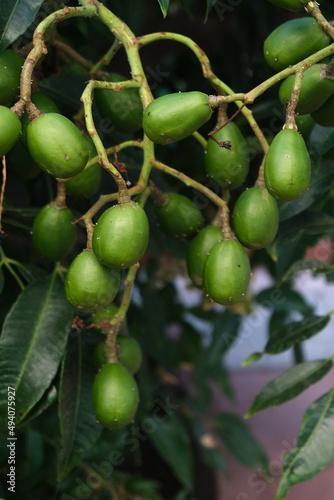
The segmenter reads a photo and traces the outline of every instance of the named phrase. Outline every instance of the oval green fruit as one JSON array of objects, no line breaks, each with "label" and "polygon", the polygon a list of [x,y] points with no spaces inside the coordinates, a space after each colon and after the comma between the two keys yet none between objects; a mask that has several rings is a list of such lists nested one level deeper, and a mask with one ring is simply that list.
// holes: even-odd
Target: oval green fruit
[{"label": "oval green fruit", "polygon": [[21,131],[21,123],[19,119],[15,113],[8,108],[0,105],[0,121],[1,125],[0,130],[0,158],[7,154],[14,145],[18,138]]},{"label": "oval green fruit", "polygon": [[144,210],[135,202],[129,202],[111,207],[101,215],[96,224],[93,235],[93,248],[94,252],[100,261],[105,265],[119,270],[128,268],[134,264],[142,257],[146,250],[149,238],[149,225],[147,217]]},{"label": "oval green fruit", "polygon": [[274,197],[264,188],[258,188],[254,187],[243,192],[238,198],[233,211],[233,218],[235,234],[240,242],[245,246],[251,249],[257,250],[265,247],[273,241],[277,233],[279,222],[279,213],[277,203]]},{"label": "oval green fruit", "polygon": [[83,170],[88,160],[89,152],[87,145],[79,129],[68,118],[56,113],[47,113],[40,116],[31,122],[28,127],[26,132],[28,148],[32,157],[43,170],[57,178],[68,178],[76,175]]},{"label": "oval green fruit", "polygon": [[309,0],[267,0],[274,5],[287,9],[287,10],[297,12],[303,10],[304,6]]},{"label": "oval green fruit", "polygon": [[85,250],[78,255],[70,265],[65,281],[65,287],[66,297],[70,304],[79,310],[86,312],[95,312],[104,308],[112,302],[117,294],[120,283],[120,275],[118,271],[106,267],[101,264],[93,252]]},{"label": "oval green fruit", "polygon": [[303,60],[309,56],[329,45],[331,39],[321,29],[317,22],[312,18],[300,18],[298,19],[290,20],[279,26],[269,35],[264,44],[264,55],[267,62],[270,67],[277,72],[282,70]]},{"label": "oval green fruit", "polygon": [[315,123],[324,127],[334,127],[334,92],[331,97],[318,109],[311,114],[311,116]]},{"label": "oval green fruit", "polygon": [[207,293],[211,299],[218,303],[226,306],[235,304],[244,300],[246,295],[251,275],[251,270],[248,256],[243,246],[236,239],[229,239],[216,244],[211,251],[206,261],[204,273],[204,286]]},{"label": "oval green fruit", "polygon": [[[75,199],[80,199],[89,198],[98,191],[100,183],[102,171],[100,166],[97,162],[89,168],[84,170],[70,180],[66,182],[66,193],[70,196]],[[96,149],[93,142],[89,137],[83,136],[89,150],[89,154],[88,161],[97,156]]]},{"label": "oval green fruit", "polygon": [[249,156],[248,145],[236,123],[230,122],[213,136],[220,141],[231,141],[231,149],[222,148],[214,140],[209,140],[207,144],[205,159],[207,174],[223,189],[234,189],[240,186],[245,180],[247,176],[249,168]]},{"label": "oval green fruit", "polygon": [[190,238],[202,228],[204,221],[203,217],[200,211],[192,201],[185,196],[175,193],[168,193],[166,196],[166,201],[162,206],[156,205],[155,208],[155,213],[156,219],[162,230],[168,235],[176,239],[183,240]]},{"label": "oval green fruit", "polygon": [[[119,362],[127,368],[132,375],[136,374],[141,366],[142,360],[142,352],[139,344],[134,338],[127,336],[122,336],[118,335],[117,340],[118,358]],[[96,348],[94,352],[94,362],[96,367],[100,368],[106,364],[107,364],[107,360],[104,351],[105,342],[101,342]]]},{"label": "oval green fruit", "polygon": [[203,288],[204,271],[206,262],[209,254],[213,247],[220,241],[222,241],[222,228],[212,226],[208,226],[203,228],[191,242],[189,246],[187,258],[187,268],[189,277],[196,287]]},{"label": "oval green fruit", "polygon": [[73,250],[77,236],[77,227],[71,223],[76,219],[71,210],[66,207],[59,208],[53,204],[49,204],[44,206],[35,219],[32,231],[32,238],[34,246],[41,254],[45,258],[52,261],[58,261],[64,259]]},{"label": "oval green fruit", "polygon": [[[108,326],[108,324],[119,310],[119,308],[113,304],[110,304],[109,306],[104,309],[97,312],[94,316],[92,321],[96,326],[96,327],[102,329],[100,330],[104,331],[103,326],[104,321]],[[127,325],[126,316],[123,321],[120,324],[120,331],[124,330]],[[100,325],[98,324],[101,323]]]},{"label": "oval green fruit", "polygon": [[123,427],[133,421],[139,402],[139,397],[138,388],[135,380],[128,370],[122,365],[118,363],[114,363],[103,366],[95,378],[92,389],[92,400],[94,412],[98,421],[103,425],[111,429],[118,429]]},{"label": "oval green fruit", "polygon": [[[130,133],[138,131],[142,126],[143,109],[141,100],[138,89],[134,88],[128,88],[117,91],[102,89],[95,89],[95,100],[100,113],[103,117],[110,120],[118,130]],[[109,77],[109,82],[122,82],[128,80],[124,76],[116,73],[111,73]]]},{"label": "oval green fruit", "polygon": [[[33,92],[31,95],[31,100],[42,114],[51,113],[61,113],[56,103],[47,95],[40,92]],[[27,142],[26,135],[27,128],[30,124],[30,120],[26,111],[25,111],[21,117],[22,129],[22,139],[25,143]]]},{"label": "oval green fruit", "polygon": [[[296,112],[302,115],[311,113],[321,107],[334,92],[334,81],[326,77],[326,65],[315,65],[305,71],[298,102],[296,109]],[[281,85],[279,91],[279,97],[282,103],[285,104],[290,100],[294,81],[294,75],[290,75]]]},{"label": "oval green fruit", "polygon": [[159,97],[153,101],[145,108],[143,118],[143,128],[146,135],[155,143],[164,145],[179,141],[189,136],[209,120],[212,114],[212,110],[209,104],[207,95],[201,92],[195,91],[190,92],[169,94]]},{"label": "oval green fruit", "polygon": [[9,48],[0,52],[0,104],[12,105],[14,100],[19,93],[20,77],[22,67],[24,63],[24,58]]},{"label": "oval green fruit", "polygon": [[291,201],[300,198],[306,191],[309,184],[311,169],[311,164],[309,155],[303,138],[297,131],[286,129],[278,133],[271,144],[265,160],[264,172],[266,185],[268,190],[273,196],[281,201]]}]

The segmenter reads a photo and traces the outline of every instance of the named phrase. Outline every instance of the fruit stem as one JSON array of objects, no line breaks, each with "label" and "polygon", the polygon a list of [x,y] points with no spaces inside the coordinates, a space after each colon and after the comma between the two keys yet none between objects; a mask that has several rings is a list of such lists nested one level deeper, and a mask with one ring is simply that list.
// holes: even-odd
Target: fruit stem
[{"label": "fruit stem", "polygon": [[92,78],[99,72],[102,66],[108,66],[111,61],[121,47],[122,46],[116,38],[111,46],[106,53],[92,68],[90,72],[90,74]]},{"label": "fruit stem", "polygon": [[223,240],[225,241],[231,239],[233,239],[233,235],[231,229],[229,219],[229,208],[227,204],[227,202],[224,208],[223,207],[221,212],[222,222],[222,226]]},{"label": "fruit stem", "polygon": [[155,202],[159,207],[163,207],[167,205],[169,201],[169,196],[165,193],[164,193],[156,187],[151,185],[150,190]]},{"label": "fruit stem", "polygon": [[292,90],[290,99],[288,103],[286,114],[286,120],[283,129],[289,129],[299,131],[295,121],[295,113],[297,105],[298,105],[299,97],[303,80],[303,71],[297,69],[295,76]]},{"label": "fruit stem", "polygon": [[318,3],[314,1],[311,1],[306,4],[305,8],[308,13],[316,20],[322,30],[327,34],[333,39],[334,39],[334,28],[325,18],[322,14]]},{"label": "fruit stem", "polygon": [[266,188],[265,180],[264,175],[264,171],[265,157],[264,157],[260,166],[257,179],[254,185],[255,188]]},{"label": "fruit stem", "polygon": [[57,195],[53,203],[54,206],[60,209],[62,208],[66,208],[66,182],[58,179],[57,184]]},{"label": "fruit stem", "polygon": [[107,363],[118,363],[117,348],[117,344],[116,342],[117,336],[119,329],[119,324],[117,324],[111,325],[111,324],[105,328],[105,332],[107,333],[104,348],[104,354],[107,360]]}]

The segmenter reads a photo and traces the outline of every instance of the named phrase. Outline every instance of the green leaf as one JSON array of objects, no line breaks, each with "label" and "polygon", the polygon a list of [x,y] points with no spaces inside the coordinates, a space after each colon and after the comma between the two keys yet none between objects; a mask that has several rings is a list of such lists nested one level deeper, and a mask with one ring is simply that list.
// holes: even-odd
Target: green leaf
[{"label": "green leaf", "polygon": [[267,308],[276,312],[284,313],[297,311],[303,314],[309,314],[312,310],[310,305],[306,303],[305,299],[301,294],[294,290],[287,284],[283,284],[278,287],[276,286],[270,287],[262,291],[257,295],[256,300],[258,303]]},{"label": "green leaf", "polygon": [[72,108],[73,110],[77,110],[80,105],[80,98],[85,88],[85,78],[77,75],[57,74],[59,75],[53,75],[39,83],[40,90],[45,93],[53,99]]},{"label": "green leaf", "polygon": [[203,426],[195,420],[193,420],[192,425],[193,431],[199,446],[199,450],[203,461],[207,465],[212,469],[214,469],[222,473],[222,474],[226,474],[227,470],[227,466],[226,462],[223,457],[222,453],[215,438],[212,434],[207,432]]},{"label": "green leaf", "polygon": [[26,416],[20,423],[20,425],[24,425],[30,421],[34,419],[40,415],[56,401],[57,395],[57,390],[55,386],[51,385],[44,394],[40,400]]},{"label": "green leaf", "polygon": [[1,294],[4,288],[5,282],[5,280],[4,275],[2,267],[0,269],[0,292]]},{"label": "green leaf", "polygon": [[188,432],[181,419],[174,413],[169,416],[168,420],[161,422],[160,420],[156,423],[157,427],[155,432],[150,435],[150,439],[156,449],[165,462],[169,465],[175,475],[184,487],[188,490],[192,490],[193,486],[193,456],[190,447],[190,442]]},{"label": "green leaf", "polygon": [[308,339],[324,329],[327,325],[330,319],[330,314],[323,316],[309,315],[302,320],[297,322],[293,322],[285,326],[280,330],[276,330],[274,336],[269,339],[265,348],[265,352],[269,354],[278,354],[288,349],[295,344]]},{"label": "green leaf", "polygon": [[317,124],[313,128],[310,138],[310,154],[315,166],[315,172],[318,169],[322,156],[328,152],[334,145],[334,128],[327,127],[323,127]]},{"label": "green leaf", "polygon": [[286,281],[291,280],[294,276],[300,272],[307,270],[311,271],[315,274],[329,274],[334,271],[334,267],[326,264],[314,258],[308,258],[306,259],[302,259],[295,262],[286,272],[282,277],[282,281]]},{"label": "green leaf", "polygon": [[158,2],[159,4],[164,17],[166,17],[170,0],[158,0]]},{"label": "green leaf", "polygon": [[261,352],[254,352],[242,363],[241,367],[245,367],[254,363],[255,363],[260,360],[263,355],[263,353]]},{"label": "green leaf", "polygon": [[53,274],[48,280],[31,284],[23,291],[7,316],[3,328],[0,344],[0,370],[1,374],[0,387],[0,426],[6,426],[7,398],[8,387],[14,388],[16,395],[16,420],[18,424],[41,398],[53,379],[56,373],[65,348],[67,337],[70,330],[74,313],[72,308],[66,300],[62,281]]},{"label": "green leaf", "polygon": [[308,480],[314,477],[330,463],[334,456],[334,387],[331,391],[323,395],[309,406],[304,415],[300,431],[297,440],[297,444],[295,449],[290,450],[285,454],[282,475],[276,495],[276,500],[284,500],[291,486]]},{"label": "green leaf", "polygon": [[216,3],[217,0],[207,0],[207,5],[206,9],[205,20],[204,22],[206,22],[208,18],[209,14],[211,11],[213,7]]},{"label": "green leaf", "polygon": [[245,418],[248,418],[258,412],[270,407],[280,405],[294,398],[311,386],[323,378],[331,369],[333,365],[332,360],[317,360],[301,363],[286,371],[270,382],[262,389],[256,397],[249,411],[246,413]]},{"label": "green leaf", "polygon": [[1,1],[0,6],[0,50],[4,50],[22,35],[33,22],[44,0],[16,0],[12,1]]},{"label": "green leaf", "polygon": [[242,419],[237,414],[225,412],[216,417],[213,424],[216,432],[223,443],[233,456],[245,466],[251,469],[255,469],[260,466],[266,469],[268,461],[266,454],[261,445],[251,433],[248,427]]}]

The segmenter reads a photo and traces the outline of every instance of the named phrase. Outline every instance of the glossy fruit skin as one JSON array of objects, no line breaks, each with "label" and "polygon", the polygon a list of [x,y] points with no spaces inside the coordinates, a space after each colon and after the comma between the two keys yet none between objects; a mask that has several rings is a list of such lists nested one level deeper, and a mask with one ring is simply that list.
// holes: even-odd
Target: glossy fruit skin
[{"label": "glossy fruit skin", "polygon": [[247,143],[236,123],[230,122],[213,136],[220,141],[231,141],[231,149],[221,148],[214,140],[209,140],[207,144],[205,159],[207,174],[223,189],[234,189],[243,184],[247,176],[249,168],[249,155]]},{"label": "glossy fruit skin", "polygon": [[[40,92],[33,92],[31,95],[31,100],[42,114],[51,113],[61,113],[57,105],[51,98],[44,94]],[[25,111],[21,117],[22,129],[22,140],[27,144],[26,135],[27,127],[29,126],[30,120],[26,111]]]},{"label": "glossy fruit skin", "polygon": [[273,241],[277,233],[279,222],[279,213],[277,203],[274,197],[264,188],[260,188],[254,187],[243,192],[239,197],[236,202],[233,212],[234,231],[239,241],[248,248],[257,250],[265,247]]},{"label": "glossy fruit skin", "polygon": [[118,429],[123,427],[133,421],[139,402],[139,395],[137,385],[135,380],[128,370],[122,365],[118,363],[107,364],[101,368],[94,381],[92,389],[92,401],[95,415],[98,421],[103,425],[111,429]]},{"label": "glossy fruit skin", "polygon": [[264,44],[264,55],[267,62],[270,67],[277,72],[282,70],[303,60],[314,53],[324,48],[329,45],[330,39],[321,29],[316,21],[312,18],[298,18],[284,23],[279,26],[269,35]]},{"label": "glossy fruit skin", "polygon": [[[312,113],[318,109],[327,101],[334,91],[334,80],[326,79],[324,73],[325,65],[315,65],[305,71],[298,102],[296,109],[296,112],[302,115]],[[283,82],[279,90],[279,98],[284,105],[290,99],[294,81],[294,77],[292,74]]]},{"label": "glossy fruit skin", "polygon": [[171,237],[180,240],[185,240],[193,236],[202,228],[204,221],[203,217],[200,211],[192,201],[185,196],[175,193],[167,193],[168,201],[164,206],[155,205],[155,214],[157,222],[165,233]]},{"label": "glossy fruit skin", "polygon": [[[130,133],[138,131],[142,126],[143,108],[138,89],[134,88],[126,88],[117,92],[112,90],[96,89],[95,92],[95,100],[100,113],[105,119],[110,119],[117,129],[124,132]],[[109,79],[110,82],[120,82],[128,80],[124,76],[116,73],[111,73]]]},{"label": "glossy fruit skin", "polygon": [[19,93],[20,77],[22,67],[24,63],[24,58],[9,48],[0,52],[0,104],[8,105],[12,105],[15,98]]},{"label": "glossy fruit skin", "polygon": [[142,257],[146,250],[149,238],[149,224],[144,210],[135,201],[111,207],[101,215],[95,227],[93,235],[93,249],[95,254],[102,263],[107,266],[119,270],[128,268],[134,264]]},{"label": "glossy fruit skin", "polygon": [[220,241],[222,241],[222,228],[212,226],[208,226],[203,228],[191,242],[189,246],[187,258],[187,268],[189,277],[196,287],[203,289],[204,271],[206,262],[209,254],[213,247]]},{"label": "glossy fruit skin", "polygon": [[269,0],[269,2],[277,6],[287,9],[287,10],[296,12],[304,9],[304,5],[309,1],[307,0]]},{"label": "glossy fruit skin", "polygon": [[76,175],[83,170],[88,160],[89,151],[83,136],[77,127],[67,118],[57,113],[47,113],[40,116],[31,122],[28,127],[26,132],[28,148],[32,157],[43,170],[57,178],[68,178]]},{"label": "glossy fruit skin", "polygon": [[[94,316],[92,322],[96,325],[102,321],[107,320],[111,320],[119,310],[119,308],[113,304],[110,304],[109,306],[104,309],[97,312]],[[120,331],[124,330],[127,326],[126,316],[123,321],[120,324]],[[100,327],[103,332],[103,327],[97,326],[99,329]]]},{"label": "glossy fruit skin", "polygon": [[[127,368],[132,375],[136,374],[141,366],[142,360],[142,352],[140,346],[137,341],[133,338],[128,336],[124,336],[118,335],[117,340],[118,358],[119,362]],[[94,363],[97,368],[100,368],[106,364],[107,360],[105,356],[104,351],[105,342],[101,342],[96,348],[94,352]]]},{"label": "glossy fruit skin", "polygon": [[159,97],[153,101],[145,108],[143,116],[143,128],[146,135],[155,143],[164,145],[179,141],[189,136],[210,119],[212,111],[208,101],[208,96],[202,92],[192,91],[193,92],[175,93],[169,94]]},{"label": "glossy fruit skin", "polygon": [[[101,167],[98,163],[93,165],[88,169],[81,172],[70,180],[66,182],[66,193],[70,196],[75,199],[82,199],[89,198],[96,193],[99,187],[102,173]],[[83,136],[89,150],[89,154],[88,161],[97,156],[96,149],[93,142],[89,137]]]},{"label": "glossy fruit skin", "polygon": [[226,306],[235,304],[244,300],[246,295],[251,275],[251,270],[248,256],[242,245],[236,239],[229,239],[216,244],[211,251],[206,261],[204,273],[204,283],[205,289],[210,298],[218,303]]},{"label": "glossy fruit skin", "polygon": [[334,92],[329,99],[318,109],[311,114],[312,119],[318,124],[324,127],[334,127]]},{"label": "glossy fruit skin", "polygon": [[118,271],[103,266],[92,251],[82,251],[74,260],[70,266],[65,281],[65,286],[66,298],[72,306],[82,311],[92,313],[104,308],[112,302],[117,294],[120,283],[120,275]]},{"label": "glossy fruit skin", "polygon": [[17,140],[21,131],[21,123],[19,119],[15,113],[8,108],[0,105],[0,123],[2,124],[0,128],[0,158],[7,154],[8,151],[13,147]]},{"label": "glossy fruit skin", "polygon": [[264,172],[266,186],[268,190],[273,196],[281,201],[291,201],[300,198],[306,191],[309,184],[311,169],[311,164],[309,155],[303,138],[297,131],[286,129],[278,133],[271,144],[265,161]]},{"label": "glossy fruit skin", "polygon": [[45,258],[52,261],[59,261],[65,258],[73,250],[77,236],[77,227],[71,223],[75,218],[71,210],[66,207],[62,208],[58,208],[53,204],[48,204],[41,209],[34,222],[32,232],[32,240],[35,247],[41,254]]}]

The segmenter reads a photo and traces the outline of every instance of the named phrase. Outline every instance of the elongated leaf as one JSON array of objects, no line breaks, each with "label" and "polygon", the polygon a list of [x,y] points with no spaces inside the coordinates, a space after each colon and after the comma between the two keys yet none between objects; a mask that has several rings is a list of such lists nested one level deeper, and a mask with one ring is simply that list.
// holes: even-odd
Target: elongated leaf
[{"label": "elongated leaf", "polygon": [[40,415],[56,401],[57,395],[57,390],[55,386],[51,385],[44,394],[40,400],[26,416],[21,422],[20,425],[24,425]]},{"label": "elongated leaf", "polygon": [[259,352],[254,352],[243,362],[241,366],[244,367],[245,367],[249,365],[253,364],[260,360],[263,355],[263,353]]},{"label": "elongated leaf", "polygon": [[256,298],[257,302],[263,306],[275,312],[284,313],[298,311],[304,314],[309,314],[312,310],[309,304],[307,304],[303,296],[295,290],[293,290],[288,284],[284,284],[279,287],[274,286],[264,290],[259,293]]},{"label": "elongated leaf", "polygon": [[276,496],[276,500],[284,500],[291,486],[308,480],[314,477],[330,463],[334,457],[334,387],[330,392],[325,394],[309,406],[304,415],[301,428],[297,440],[297,444],[295,449],[290,450],[285,454],[282,475]]},{"label": "elongated leaf", "polygon": [[334,145],[334,128],[328,127],[323,127],[317,124],[313,128],[310,139],[310,154],[315,166],[315,171],[317,171],[322,156],[328,152]]},{"label": "elongated leaf", "polygon": [[329,372],[333,365],[332,360],[318,360],[314,361],[309,361],[301,363],[286,371],[265,386],[256,397],[250,409],[245,416],[246,419],[258,412],[270,407],[280,405],[296,397],[312,385],[320,380]]},{"label": "elongated leaf", "polygon": [[206,12],[205,17],[205,22],[207,21],[209,14],[211,11],[213,7],[216,3],[217,0],[207,0]]},{"label": "elongated leaf", "polygon": [[260,466],[266,468],[268,460],[265,452],[260,444],[251,433],[248,427],[242,419],[237,414],[225,412],[217,416],[214,421],[214,427],[220,439],[233,456],[248,468],[255,469]]},{"label": "elongated leaf", "polygon": [[159,4],[164,17],[166,17],[170,0],[158,0],[158,2]]},{"label": "elongated leaf", "polygon": [[64,350],[74,314],[73,309],[68,303],[65,297],[63,282],[53,275],[45,281],[32,283],[23,291],[7,316],[0,341],[0,371],[1,375],[0,384],[0,426],[6,425],[7,400],[7,392],[9,386],[16,390],[16,422],[20,422],[40,399],[54,378]]},{"label": "elongated leaf", "polygon": [[292,265],[284,275],[282,279],[283,281],[287,281],[294,277],[298,273],[303,271],[308,270],[315,274],[329,274],[334,271],[334,267],[326,264],[314,258],[306,258],[308,259],[303,259],[296,262]]},{"label": "elongated leaf", "polygon": [[310,315],[300,321],[291,323],[285,326],[280,330],[275,331],[275,335],[269,339],[265,348],[265,352],[269,354],[278,354],[288,349],[294,344],[308,339],[324,329],[327,325],[330,319],[330,315],[320,316]]},{"label": "elongated leaf", "polygon": [[180,418],[174,413],[164,422],[160,421],[156,422],[157,427],[155,432],[154,432],[149,436],[154,446],[163,459],[170,467],[181,483],[188,490],[192,490],[193,486],[193,458],[190,446],[189,438],[187,430]]},{"label": "elongated leaf", "polygon": [[0,2],[0,50],[5,49],[22,35],[34,20],[44,0],[16,0],[6,1],[4,0]]}]

